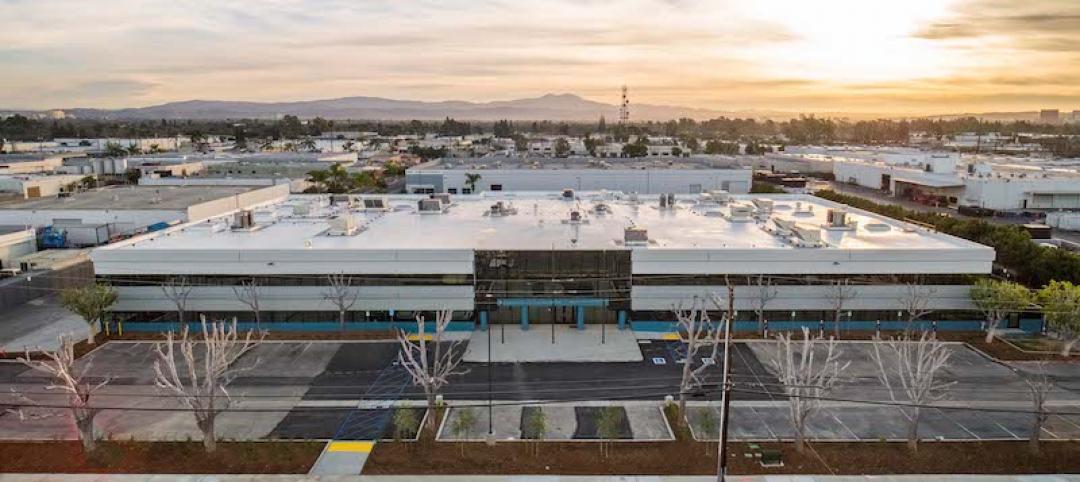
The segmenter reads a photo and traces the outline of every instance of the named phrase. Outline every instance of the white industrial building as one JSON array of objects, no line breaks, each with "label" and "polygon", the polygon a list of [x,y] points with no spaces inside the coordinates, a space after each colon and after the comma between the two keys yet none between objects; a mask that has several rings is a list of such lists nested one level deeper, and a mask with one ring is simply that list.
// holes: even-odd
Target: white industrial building
[{"label": "white industrial building", "polygon": [[14,267],[18,268],[18,260],[37,251],[35,231],[31,228],[24,226],[10,226],[0,225],[0,269],[8,270]]},{"label": "white industrial building", "polygon": [[[493,157],[458,159],[440,159],[409,168],[406,173],[406,188],[409,193],[437,193],[466,194],[490,191],[555,191],[567,188],[583,191],[604,190],[650,194],[666,193],[693,194],[714,190],[722,190],[737,194],[750,192],[753,170],[737,166],[736,162],[715,157],[663,159],[655,157],[616,159],[578,158],[557,159],[539,158]],[[468,181],[470,175],[480,175],[474,187]]]},{"label": "white industrial building", "polygon": [[[162,284],[183,282],[193,286],[184,311],[252,322],[251,308],[242,301],[244,283],[257,294],[261,323],[333,322],[338,316],[326,294],[330,275],[346,276],[356,301],[346,314],[349,322],[410,320],[416,313],[449,308],[459,322],[489,323],[616,323],[636,329],[671,329],[673,308],[714,293],[725,298],[727,280],[733,284],[740,323],[751,323],[763,298],[766,319],[779,323],[832,321],[839,296],[845,322],[872,329],[878,319],[898,324],[912,295],[922,300],[942,329],[978,329],[969,294],[970,275],[988,275],[995,255],[991,248],[814,197],[798,195],[732,195],[718,191],[693,195],[643,196],[607,192],[565,193],[488,193],[477,196],[336,196],[334,205],[322,196],[299,196],[246,213],[173,227],[96,249],[92,255],[97,277],[118,287],[117,317],[131,321],[175,321],[177,306],[163,295]],[[762,297],[763,286],[774,293]]]},{"label": "white industrial building", "polygon": [[947,206],[975,207],[994,211],[1080,209],[1080,172],[1074,169],[1056,167],[1040,161],[985,157],[963,159],[960,154],[927,152],[904,160],[873,160],[846,158],[834,158],[833,172],[837,181],[878,189],[896,196]]},{"label": "white industrial building", "polygon": [[70,246],[96,245],[107,241],[112,237],[129,235],[147,230],[150,226],[176,224],[219,216],[240,209],[246,209],[272,202],[280,202],[288,196],[288,186],[248,187],[139,187],[131,186],[98,189],[76,193],[70,196],[42,198],[0,206],[0,225],[19,225],[40,228],[51,227],[66,232]]},{"label": "white industrial building", "polygon": [[60,155],[48,154],[0,154],[0,175],[13,175],[24,174],[47,173],[57,171],[63,165],[64,157]]}]

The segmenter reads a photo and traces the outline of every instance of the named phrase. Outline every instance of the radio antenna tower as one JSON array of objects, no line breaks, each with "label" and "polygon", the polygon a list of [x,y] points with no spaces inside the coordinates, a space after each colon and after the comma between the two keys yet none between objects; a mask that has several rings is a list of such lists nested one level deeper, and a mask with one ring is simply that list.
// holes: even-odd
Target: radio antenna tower
[{"label": "radio antenna tower", "polygon": [[619,124],[625,124],[629,122],[629,114],[630,116],[629,107],[630,103],[628,97],[628,90],[626,85],[623,85],[621,90],[622,94],[620,107],[619,112]]}]

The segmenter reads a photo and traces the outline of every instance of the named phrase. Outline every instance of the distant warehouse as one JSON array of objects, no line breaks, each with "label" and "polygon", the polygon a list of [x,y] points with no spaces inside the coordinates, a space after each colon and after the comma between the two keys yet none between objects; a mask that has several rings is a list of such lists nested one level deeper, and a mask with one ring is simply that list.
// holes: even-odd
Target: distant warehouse
[{"label": "distant warehouse", "polygon": [[346,320],[359,330],[368,322],[406,321],[421,313],[453,309],[455,319],[477,324],[610,323],[642,330],[671,328],[673,309],[714,294],[726,297],[726,282],[735,285],[735,305],[742,329],[757,326],[758,313],[778,327],[793,323],[822,324],[840,320],[848,327],[872,330],[880,321],[902,329],[915,305],[923,323],[938,323],[941,329],[978,329],[980,318],[970,300],[971,275],[989,275],[995,252],[988,247],[807,195],[732,195],[719,191],[690,195],[645,195],[568,191],[551,193],[504,193],[454,197],[446,194],[383,196],[298,196],[248,212],[170,228],[97,249],[92,255],[97,277],[118,287],[117,317],[130,321],[176,321],[178,307],[161,286],[188,286],[184,310],[190,322],[196,314],[254,322],[253,297],[261,323],[288,323],[292,330],[305,323],[334,323],[339,314],[327,294],[336,281],[350,292]]},{"label": "distant warehouse", "polygon": [[749,193],[753,169],[740,167],[735,160],[714,157],[690,158],[651,157],[606,159],[579,157],[564,158],[500,157],[493,156],[478,158],[450,158],[436,160],[410,168],[406,173],[406,188],[409,193],[422,193],[476,194],[480,192],[517,191],[556,191],[567,188],[583,191],[595,191],[604,190],[646,194],[672,193],[681,194],[695,194],[715,190],[722,190],[736,194]]}]

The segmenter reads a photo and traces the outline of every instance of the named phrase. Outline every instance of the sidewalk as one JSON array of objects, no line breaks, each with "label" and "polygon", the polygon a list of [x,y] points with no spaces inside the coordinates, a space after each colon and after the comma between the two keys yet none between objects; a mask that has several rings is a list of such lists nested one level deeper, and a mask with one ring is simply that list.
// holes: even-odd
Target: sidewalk
[{"label": "sidewalk", "polygon": [[[275,482],[298,481],[343,482],[474,482],[703,482],[714,482],[716,477],[685,476],[472,476],[468,475],[450,476],[324,476],[286,475],[130,475],[72,474],[9,474],[0,476],[0,482],[176,482],[253,482],[264,481]],[[730,482],[942,482],[1080,482],[1080,475],[973,476],[963,475],[866,476],[849,476],[772,475],[768,476],[728,476]]]}]

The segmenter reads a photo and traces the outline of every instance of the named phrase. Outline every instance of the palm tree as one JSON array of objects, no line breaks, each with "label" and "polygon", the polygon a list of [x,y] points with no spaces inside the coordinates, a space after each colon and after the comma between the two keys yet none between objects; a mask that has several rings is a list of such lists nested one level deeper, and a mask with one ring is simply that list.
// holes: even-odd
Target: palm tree
[{"label": "palm tree", "polygon": [[271,139],[266,139],[259,145],[259,149],[263,151],[273,150],[274,146],[274,141]]},{"label": "palm tree", "polygon": [[345,142],[343,145],[343,150],[346,152],[355,152],[355,144],[352,140]]},{"label": "palm tree", "polygon": [[282,150],[286,152],[295,152],[297,151],[297,147],[295,143],[291,142],[286,142],[283,146]]},{"label": "palm tree", "polygon": [[478,173],[465,173],[466,180],[466,184],[469,188],[471,194],[476,192],[476,183],[483,177]]},{"label": "palm tree", "polygon": [[300,147],[305,150],[309,152],[316,152],[316,142],[312,139],[308,138],[301,141],[300,143]]},{"label": "palm tree", "polygon": [[309,181],[315,185],[317,192],[322,193],[324,187],[326,183],[330,178],[330,172],[323,170],[314,170],[307,173]]},{"label": "palm tree", "polygon": [[151,154],[156,154],[162,152],[162,150],[159,145],[160,144],[154,143],[149,146],[148,152]]}]

